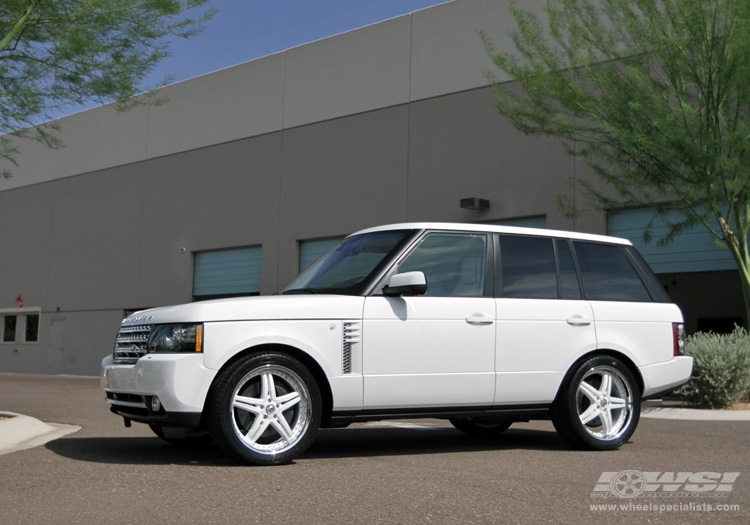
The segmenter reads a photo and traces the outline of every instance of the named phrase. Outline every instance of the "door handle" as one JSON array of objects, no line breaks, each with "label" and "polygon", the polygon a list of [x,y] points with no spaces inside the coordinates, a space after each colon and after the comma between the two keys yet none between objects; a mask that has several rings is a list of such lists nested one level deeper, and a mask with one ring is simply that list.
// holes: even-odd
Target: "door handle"
[{"label": "door handle", "polygon": [[592,322],[592,320],[585,317],[579,314],[572,314],[566,321],[569,325],[574,326],[589,326]]},{"label": "door handle", "polygon": [[480,313],[474,313],[466,318],[466,323],[473,325],[486,325],[493,324],[493,319],[484,315]]}]

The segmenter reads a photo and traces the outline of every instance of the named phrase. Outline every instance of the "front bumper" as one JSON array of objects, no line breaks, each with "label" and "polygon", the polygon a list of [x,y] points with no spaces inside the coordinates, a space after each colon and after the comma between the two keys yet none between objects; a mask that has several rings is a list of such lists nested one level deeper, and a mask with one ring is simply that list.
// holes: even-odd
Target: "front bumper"
[{"label": "front bumper", "polygon": [[[162,426],[187,427],[197,428],[200,424],[205,401],[216,371],[203,367],[203,356],[199,354],[148,354],[140,359],[134,364],[115,364],[111,355],[106,357],[102,362],[100,383],[106,394],[112,412],[130,420]],[[158,397],[160,406],[158,410],[154,410],[152,403],[154,396]]]},{"label": "front bumper", "polygon": [[677,356],[668,361],[642,367],[638,367],[644,382],[644,390],[642,396],[644,399],[651,398],[667,393],[687,382],[691,377],[693,366],[693,358],[689,356]]}]

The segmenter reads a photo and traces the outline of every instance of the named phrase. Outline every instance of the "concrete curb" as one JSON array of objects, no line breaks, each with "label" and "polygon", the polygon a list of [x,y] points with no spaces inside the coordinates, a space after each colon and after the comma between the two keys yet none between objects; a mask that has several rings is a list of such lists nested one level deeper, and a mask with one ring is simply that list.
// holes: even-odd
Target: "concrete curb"
[{"label": "concrete curb", "polygon": [[80,430],[81,426],[53,423],[45,423],[31,417],[11,412],[0,412],[0,416],[10,416],[6,419],[0,419],[0,455],[36,447]]},{"label": "concrete curb", "polygon": [[671,407],[656,407],[644,406],[642,409],[641,417],[648,418],[682,420],[707,421],[750,421],[750,410],[709,410]]}]

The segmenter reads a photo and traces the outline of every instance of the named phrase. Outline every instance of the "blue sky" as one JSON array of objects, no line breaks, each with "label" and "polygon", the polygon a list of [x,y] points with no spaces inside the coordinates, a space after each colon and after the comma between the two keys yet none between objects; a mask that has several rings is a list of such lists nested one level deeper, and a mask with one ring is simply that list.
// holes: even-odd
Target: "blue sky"
[{"label": "blue sky", "polygon": [[209,0],[206,5],[218,6],[219,11],[207,25],[203,33],[188,40],[174,38],[170,47],[171,56],[165,59],[147,81],[146,85],[155,85],[171,73],[174,82],[190,78],[284,50],[289,48],[448,1],[446,0]]}]

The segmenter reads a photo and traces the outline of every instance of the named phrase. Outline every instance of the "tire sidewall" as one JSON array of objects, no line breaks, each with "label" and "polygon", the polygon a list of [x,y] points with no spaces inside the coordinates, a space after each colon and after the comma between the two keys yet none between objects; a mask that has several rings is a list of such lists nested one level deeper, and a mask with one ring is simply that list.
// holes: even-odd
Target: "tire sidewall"
[{"label": "tire sidewall", "polygon": [[[246,356],[238,360],[220,375],[213,396],[209,418],[211,431],[214,440],[221,449],[246,463],[257,465],[272,465],[290,462],[301,455],[310,445],[315,438],[321,421],[322,401],[319,388],[313,376],[302,363],[289,355],[277,352],[265,352]],[[307,390],[309,409],[309,421],[302,436],[291,448],[276,453],[262,453],[251,449],[237,436],[233,415],[233,400],[236,387],[250,372],[265,366],[272,366],[286,368],[297,376]]]},{"label": "tire sidewall", "polygon": [[[640,389],[634,376],[628,367],[615,357],[600,355],[584,361],[576,367],[566,383],[563,394],[554,407],[553,421],[559,433],[568,441],[577,446],[584,448],[596,450],[614,450],[620,447],[630,439],[635,431],[639,422],[641,406]],[[593,368],[605,366],[615,370],[621,375],[631,393],[631,411],[630,418],[625,427],[615,439],[602,439],[591,435],[580,420],[577,404],[577,396],[579,385],[588,372]]]}]

